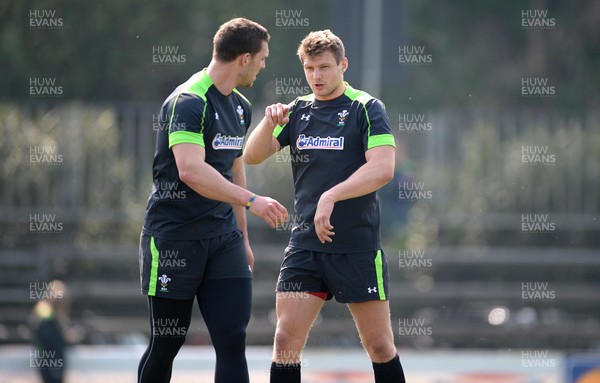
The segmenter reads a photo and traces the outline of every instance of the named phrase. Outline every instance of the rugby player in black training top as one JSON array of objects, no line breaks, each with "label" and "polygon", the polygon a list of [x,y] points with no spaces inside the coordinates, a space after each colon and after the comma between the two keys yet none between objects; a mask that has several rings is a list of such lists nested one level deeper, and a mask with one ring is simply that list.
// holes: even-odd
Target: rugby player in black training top
[{"label": "rugby player in black training top", "polygon": [[372,361],[376,383],[406,382],[394,342],[390,318],[387,263],[381,247],[379,231],[379,210],[376,191],[392,179],[394,171],[395,144],[384,105],[377,99],[362,91],[353,88],[342,79],[348,64],[342,41],[329,30],[309,33],[301,43],[297,52],[313,94],[300,97],[289,105],[277,104],[266,107],[265,117],[248,138],[244,156],[247,163],[258,164],[285,146],[289,146],[295,188],[294,225],[281,268],[277,285],[276,304],[277,320],[271,369],[271,383],[300,383],[301,356],[310,328],[326,300],[334,296],[338,302],[346,303],[352,313],[362,343]]},{"label": "rugby player in black training top", "polygon": [[265,220],[274,229],[278,219],[286,219],[286,209],[275,200],[254,194],[246,189],[246,180],[242,157],[242,149],[245,135],[251,122],[251,104],[237,91],[236,86],[251,87],[268,56],[269,34],[263,26],[247,19],[237,18],[222,25],[214,36],[213,56],[209,66],[175,89],[162,106],[153,167],[153,187],[148,201],[140,245],[140,268],[142,292],[148,296],[151,336],[149,345],[141,359],[138,370],[138,382],[170,382],[173,359],[183,344],[189,327],[193,305],[196,298],[216,352],[215,383],[243,383],[249,381],[245,352],[245,337],[251,309],[251,273],[254,260],[247,236],[245,209]]}]

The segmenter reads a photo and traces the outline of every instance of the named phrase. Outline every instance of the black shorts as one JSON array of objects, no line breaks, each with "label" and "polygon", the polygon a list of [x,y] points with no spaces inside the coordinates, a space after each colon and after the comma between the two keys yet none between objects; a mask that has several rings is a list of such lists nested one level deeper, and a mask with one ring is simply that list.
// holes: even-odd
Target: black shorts
[{"label": "black shorts", "polygon": [[139,254],[141,289],[143,294],[164,298],[181,299],[185,300],[194,298],[200,285],[203,280],[236,278],[252,278],[241,230],[237,230],[232,232],[211,238],[198,240],[171,240],[156,238],[145,234],[141,235]]},{"label": "black shorts", "polygon": [[324,253],[305,250],[288,246],[286,249],[277,284],[276,292],[287,292],[292,291],[314,293],[326,293],[326,295],[314,294],[330,300],[334,296],[339,303],[354,303],[378,300],[388,300],[388,286],[389,278],[386,258],[382,250],[356,253]]}]

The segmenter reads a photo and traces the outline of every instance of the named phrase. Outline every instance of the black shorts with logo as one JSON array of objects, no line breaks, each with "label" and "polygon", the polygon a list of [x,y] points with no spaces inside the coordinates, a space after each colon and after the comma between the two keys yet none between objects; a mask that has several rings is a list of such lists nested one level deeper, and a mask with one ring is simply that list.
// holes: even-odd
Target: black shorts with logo
[{"label": "black shorts with logo", "polygon": [[139,256],[141,288],[143,294],[164,298],[179,299],[185,300],[194,298],[200,285],[203,280],[236,278],[252,278],[242,234],[239,229],[216,237],[198,240],[171,240],[156,238],[145,234],[141,234]]},{"label": "black shorts with logo", "polygon": [[276,291],[281,292],[293,291],[315,293],[327,293],[327,299],[331,299],[333,295],[339,303],[354,303],[378,300],[388,300],[388,288],[389,278],[386,258],[382,250],[356,253],[325,253],[305,250],[289,246],[286,249],[279,276]]}]

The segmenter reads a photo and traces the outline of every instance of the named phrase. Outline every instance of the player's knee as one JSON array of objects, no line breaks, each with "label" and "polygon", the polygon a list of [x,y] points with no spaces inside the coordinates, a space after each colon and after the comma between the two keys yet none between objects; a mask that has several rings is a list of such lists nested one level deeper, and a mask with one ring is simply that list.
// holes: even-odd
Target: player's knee
[{"label": "player's knee", "polygon": [[158,336],[153,336],[153,342],[154,346],[151,350],[152,355],[155,359],[157,358],[167,360],[173,360],[183,345],[185,341],[185,336],[174,336],[170,337]]},{"label": "player's knee", "polygon": [[388,339],[384,337],[375,337],[375,338],[364,341],[363,344],[370,357],[371,360],[378,363],[386,362],[392,359],[396,353],[395,345]]},{"label": "player's knee", "polygon": [[300,362],[300,357],[304,343],[299,338],[292,337],[290,333],[282,329],[278,329],[275,334],[275,344],[273,352],[273,360],[279,363],[286,364],[294,364]]},{"label": "player's knee", "polygon": [[245,347],[246,333],[245,329],[240,329],[234,330],[232,331],[228,331],[217,339],[213,335],[213,342],[216,352],[219,353],[224,352],[228,354],[235,354],[244,353]]},{"label": "player's knee", "polygon": [[282,328],[277,328],[275,335],[275,346],[276,350],[290,350],[300,348],[302,348],[302,340],[300,337],[296,336],[287,330]]},{"label": "player's knee", "polygon": [[276,349],[286,348],[290,343],[291,338],[290,334],[287,330],[279,328],[277,328],[274,337],[274,345]]}]

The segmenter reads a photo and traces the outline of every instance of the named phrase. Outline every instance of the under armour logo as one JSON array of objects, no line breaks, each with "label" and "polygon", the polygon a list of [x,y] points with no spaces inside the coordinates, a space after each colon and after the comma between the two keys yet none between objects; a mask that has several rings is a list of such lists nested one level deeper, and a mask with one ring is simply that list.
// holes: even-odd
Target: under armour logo
[{"label": "under armour logo", "polygon": [[370,287],[366,290],[368,290],[368,293],[377,293],[377,287]]},{"label": "under armour logo", "polygon": [[309,121],[310,117],[310,115],[302,114],[301,119],[301,120],[305,121]]}]

